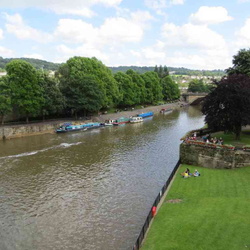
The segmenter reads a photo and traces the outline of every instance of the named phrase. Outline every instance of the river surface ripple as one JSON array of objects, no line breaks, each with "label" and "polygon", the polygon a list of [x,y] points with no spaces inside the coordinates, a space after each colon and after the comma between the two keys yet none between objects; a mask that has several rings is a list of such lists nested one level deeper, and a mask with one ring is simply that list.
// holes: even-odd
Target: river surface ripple
[{"label": "river surface ripple", "polygon": [[90,131],[64,134],[43,135],[9,140],[0,142],[0,250],[61,250],[65,249],[84,250],[90,250],[131,249],[137,238],[143,224],[155,198],[171,172],[179,157],[179,149],[180,139],[187,131],[204,126],[203,118],[199,110],[191,107],[180,111],[175,111],[167,115],[157,114],[151,119],[139,124],[128,124],[124,126],[102,128]]}]

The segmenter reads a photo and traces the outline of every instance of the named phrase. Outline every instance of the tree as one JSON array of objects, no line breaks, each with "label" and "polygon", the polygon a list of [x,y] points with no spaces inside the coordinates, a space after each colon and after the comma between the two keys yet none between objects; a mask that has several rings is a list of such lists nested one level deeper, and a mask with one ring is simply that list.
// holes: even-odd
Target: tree
[{"label": "tree", "polygon": [[227,69],[226,71],[229,75],[236,74],[245,74],[249,76],[250,76],[250,49],[246,50],[247,49],[243,49],[239,51],[238,54],[234,55],[233,58],[233,67]]},{"label": "tree", "polygon": [[152,104],[154,104],[163,99],[162,90],[161,83],[160,85],[160,80],[156,72],[150,71],[152,72],[147,72],[142,75],[143,80],[144,79],[146,90],[146,99],[147,103]]},{"label": "tree", "polygon": [[69,109],[74,112],[76,117],[81,110],[86,116],[86,112],[92,112],[99,111],[103,106],[107,105],[109,97],[107,97],[107,90],[106,86],[108,75],[100,70],[103,66],[99,64],[97,60],[88,58],[79,57],[75,57],[68,60],[67,63],[61,66],[57,74],[60,80],[60,87],[62,92],[66,99],[66,104]]},{"label": "tree", "polygon": [[190,81],[188,85],[188,92],[205,92],[207,90],[204,84],[202,79],[198,80],[199,79],[194,79]]},{"label": "tree", "polygon": [[233,74],[223,78],[220,81],[216,83],[217,87],[211,92],[206,96],[202,109],[202,111],[205,116],[205,121],[209,127],[215,130],[231,131],[236,134],[236,139],[239,139],[242,127],[250,124],[250,77],[245,75],[239,74]]},{"label": "tree", "polygon": [[1,123],[4,124],[4,119],[5,115],[9,113],[12,109],[11,100],[11,92],[10,88],[7,83],[7,79],[6,77],[2,77],[1,79],[0,77],[0,109]]},{"label": "tree", "polygon": [[174,100],[179,98],[180,96],[180,91],[178,86],[169,75],[167,76],[166,76],[162,79],[161,80],[162,89],[163,99],[166,100]]},{"label": "tree", "polygon": [[43,98],[42,111],[43,119],[45,115],[48,115],[57,114],[61,112],[65,106],[65,99],[61,92],[57,82],[55,78],[51,77],[46,73],[42,72],[39,72],[39,83],[43,90]]},{"label": "tree", "polygon": [[41,107],[43,102],[42,89],[38,82],[38,77],[37,72],[33,66],[29,63],[25,61],[21,60],[13,60],[6,65],[6,69],[8,77],[8,83],[10,87],[11,91],[11,96],[12,104],[17,106],[20,113],[23,113],[26,117],[26,122],[28,123],[30,115],[36,115],[40,113]]},{"label": "tree", "polygon": [[81,72],[86,76],[93,76],[98,83],[100,87],[104,93],[104,102],[102,101],[104,107],[115,105],[120,99],[120,96],[117,84],[112,74],[110,69],[109,69],[100,61],[95,58],[77,57],[73,57],[68,60],[65,65],[62,65],[59,69],[57,73],[61,84],[67,84],[67,80],[70,76],[71,80]]},{"label": "tree", "polygon": [[146,91],[145,84],[144,80],[140,74],[136,72],[131,69],[130,69],[126,71],[126,74],[130,76],[133,82],[136,86],[136,93],[137,97],[136,100],[136,104],[142,104],[146,103]]},{"label": "tree", "polygon": [[137,89],[138,89],[137,85],[133,82],[131,77],[128,75],[122,72],[119,72],[115,74],[114,77],[118,84],[120,93],[121,93],[122,97],[119,103],[120,106],[131,106],[137,103]]}]

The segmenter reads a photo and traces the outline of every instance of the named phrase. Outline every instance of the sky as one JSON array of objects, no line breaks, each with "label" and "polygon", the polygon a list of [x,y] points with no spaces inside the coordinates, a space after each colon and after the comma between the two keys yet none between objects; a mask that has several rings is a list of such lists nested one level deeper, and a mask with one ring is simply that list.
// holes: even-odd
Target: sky
[{"label": "sky", "polygon": [[240,49],[250,49],[250,0],[70,0],[0,0],[0,56],[4,58],[17,58],[24,57],[35,58],[58,63],[65,62],[73,56],[96,57],[108,66],[146,66],[165,65],[169,67],[183,67],[191,69],[202,69],[206,70],[219,69],[225,69],[232,66],[233,55],[237,54]]}]

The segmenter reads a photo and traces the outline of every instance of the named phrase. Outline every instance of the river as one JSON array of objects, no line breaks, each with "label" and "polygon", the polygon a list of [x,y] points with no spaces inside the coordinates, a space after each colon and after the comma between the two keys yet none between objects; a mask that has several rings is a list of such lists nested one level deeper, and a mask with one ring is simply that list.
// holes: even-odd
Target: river
[{"label": "river", "polygon": [[64,134],[51,134],[0,141],[0,250],[62,250],[66,249],[83,250],[87,249],[100,250],[123,250],[131,249],[137,238],[143,224],[155,198],[170,174],[179,157],[179,150],[180,138],[188,131],[203,126],[204,120],[199,110],[193,107],[189,107],[179,111],[176,110],[169,114],[158,114],[142,123],[113,127],[107,127],[90,131]]}]

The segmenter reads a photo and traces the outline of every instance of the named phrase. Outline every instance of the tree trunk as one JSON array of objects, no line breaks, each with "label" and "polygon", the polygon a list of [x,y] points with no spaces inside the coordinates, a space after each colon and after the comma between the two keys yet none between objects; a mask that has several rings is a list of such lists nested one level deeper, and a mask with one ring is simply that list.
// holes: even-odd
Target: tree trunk
[{"label": "tree trunk", "polygon": [[26,116],[26,122],[28,125],[29,122],[29,118],[27,114]]},{"label": "tree trunk", "polygon": [[236,140],[240,140],[241,129],[241,125],[237,125],[235,128],[235,136],[236,134],[235,138]]},{"label": "tree trunk", "polygon": [[1,123],[3,126],[4,122],[4,115],[2,115]]}]

